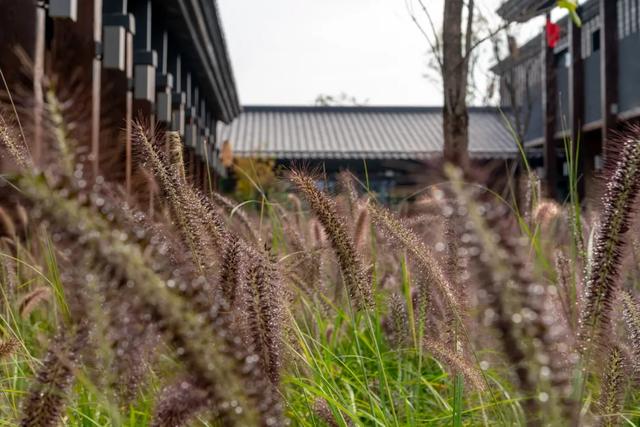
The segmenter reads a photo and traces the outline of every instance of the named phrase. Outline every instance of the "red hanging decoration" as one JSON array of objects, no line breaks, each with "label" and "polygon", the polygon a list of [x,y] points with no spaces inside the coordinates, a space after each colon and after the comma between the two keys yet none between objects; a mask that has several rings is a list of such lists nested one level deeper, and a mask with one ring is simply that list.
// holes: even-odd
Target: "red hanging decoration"
[{"label": "red hanging decoration", "polygon": [[547,18],[546,25],[546,35],[548,46],[553,49],[557,44],[560,38],[560,33],[561,29],[559,25],[551,22],[550,18]]}]

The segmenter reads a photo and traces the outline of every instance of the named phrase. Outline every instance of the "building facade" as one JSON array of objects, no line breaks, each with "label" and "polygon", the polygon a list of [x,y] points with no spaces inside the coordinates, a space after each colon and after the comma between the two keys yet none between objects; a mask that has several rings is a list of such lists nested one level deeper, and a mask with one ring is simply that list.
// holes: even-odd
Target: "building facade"
[{"label": "building facade", "polygon": [[[228,125],[220,124],[217,133],[218,143],[230,146],[235,158],[268,159],[285,168],[304,167],[322,172],[330,186],[335,182],[336,174],[344,170],[349,170],[387,201],[406,197],[416,190],[416,186],[429,184],[429,173],[440,169],[427,167],[428,163],[439,164],[443,162],[442,107],[328,106],[244,106],[242,114]],[[504,118],[497,108],[470,107],[469,112],[469,153],[474,165],[481,168],[493,162],[511,163],[519,157],[518,148],[506,125]]]},{"label": "building facade", "polygon": [[[519,48],[512,48],[509,56],[494,68],[501,81],[501,106],[517,117],[522,126],[522,142],[544,180],[548,196],[562,198],[567,193],[568,157],[566,147],[578,147],[580,180],[579,191],[588,196],[596,185],[594,179],[608,152],[616,151],[616,134],[640,118],[640,58],[637,54],[640,50],[640,5],[638,0],[588,0],[579,6],[577,12],[582,24],[578,25],[567,15],[554,24],[559,25],[559,39],[550,43],[546,28],[542,28],[540,34]],[[508,0],[498,11],[506,21],[523,22],[535,16],[547,14],[556,2],[533,0]]]},{"label": "building facade", "polygon": [[35,158],[46,156],[44,112],[47,86],[56,86],[81,98],[84,116],[89,123],[85,150],[89,150],[94,176],[107,166],[107,153],[116,152],[116,167],[121,168],[120,178],[130,192],[137,161],[132,141],[131,122],[137,118],[145,120],[151,129],[158,127],[179,132],[183,138],[186,162],[196,184],[204,183],[206,176],[224,175],[225,170],[220,164],[214,134],[218,122],[229,122],[241,111],[215,0],[0,0],[0,47],[3,52],[0,63],[9,90],[29,99],[23,112],[29,120],[31,152]]}]

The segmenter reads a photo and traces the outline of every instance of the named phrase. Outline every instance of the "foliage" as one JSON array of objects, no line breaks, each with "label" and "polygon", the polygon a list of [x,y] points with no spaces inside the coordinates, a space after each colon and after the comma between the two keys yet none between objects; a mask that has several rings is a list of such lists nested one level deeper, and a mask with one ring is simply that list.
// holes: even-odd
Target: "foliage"
[{"label": "foliage", "polygon": [[237,179],[235,189],[235,195],[238,200],[253,200],[258,199],[260,195],[260,191],[269,191],[274,189],[276,185],[275,163],[274,160],[254,158],[236,158],[234,161],[233,169]]},{"label": "foliage", "polygon": [[[175,136],[148,131],[140,123],[132,126],[136,147],[163,198],[152,212],[133,195],[124,197],[117,184],[83,176],[83,161],[63,144],[56,144],[64,158],[62,164],[34,162],[6,120],[1,120],[11,153],[22,168],[0,180],[0,378],[4,392],[0,400],[1,425],[54,426],[298,425],[302,426],[511,425],[636,425],[640,420],[637,366],[632,355],[638,354],[638,260],[628,250],[636,247],[632,209],[637,203],[640,130],[632,128],[620,144],[620,156],[609,156],[610,177],[601,215],[588,214],[576,220],[575,207],[540,199],[533,182],[524,206],[511,205],[471,179],[475,177],[454,167],[444,168],[448,181],[430,188],[400,213],[379,204],[374,195],[347,173],[341,176],[337,195],[319,189],[313,176],[297,170],[288,175],[288,198],[266,194],[263,179],[246,179],[260,196],[260,211],[249,212],[219,194],[204,193],[188,184]],[[61,127],[65,114],[51,109]]]}]

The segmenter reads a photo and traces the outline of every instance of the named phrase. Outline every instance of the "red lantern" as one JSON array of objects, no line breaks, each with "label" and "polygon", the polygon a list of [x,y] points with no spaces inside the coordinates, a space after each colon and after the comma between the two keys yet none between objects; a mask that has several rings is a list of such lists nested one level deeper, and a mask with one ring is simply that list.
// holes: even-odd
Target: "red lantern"
[{"label": "red lantern", "polygon": [[560,38],[560,30],[561,32],[560,26],[552,22],[551,22],[550,18],[547,18],[546,25],[546,35],[548,46],[553,49],[557,44]]}]

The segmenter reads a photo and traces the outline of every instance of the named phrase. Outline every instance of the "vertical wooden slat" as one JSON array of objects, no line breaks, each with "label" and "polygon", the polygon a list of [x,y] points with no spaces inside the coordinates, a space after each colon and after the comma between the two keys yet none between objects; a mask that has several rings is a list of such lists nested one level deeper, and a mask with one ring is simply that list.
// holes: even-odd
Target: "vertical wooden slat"
[{"label": "vertical wooden slat", "polygon": [[613,132],[615,128],[617,120],[618,98],[618,42],[617,1],[613,0],[600,0],[600,13],[602,26],[600,31],[601,47],[601,85],[602,119],[602,133],[603,155],[606,156],[610,144],[613,138]]},{"label": "vertical wooden slat", "polygon": [[547,43],[545,31],[543,29],[541,50],[543,57],[542,63],[543,69],[543,101],[544,141],[544,152],[545,188],[547,197],[555,198],[557,193],[557,164],[555,140],[556,124],[557,95],[556,86],[555,58],[553,48],[549,47]]}]

